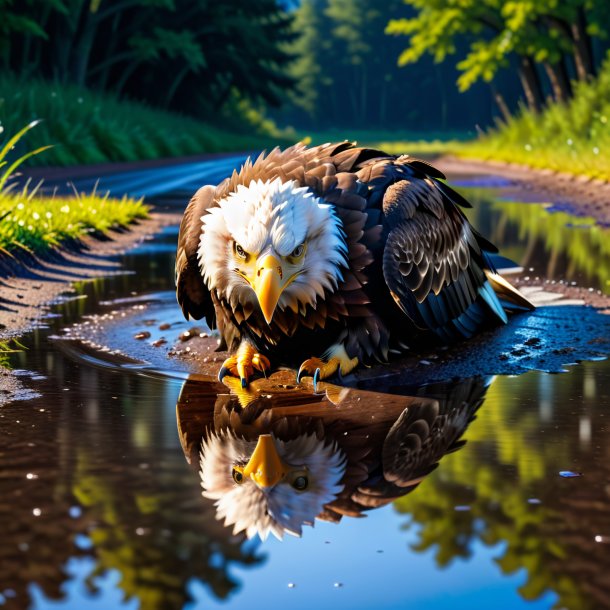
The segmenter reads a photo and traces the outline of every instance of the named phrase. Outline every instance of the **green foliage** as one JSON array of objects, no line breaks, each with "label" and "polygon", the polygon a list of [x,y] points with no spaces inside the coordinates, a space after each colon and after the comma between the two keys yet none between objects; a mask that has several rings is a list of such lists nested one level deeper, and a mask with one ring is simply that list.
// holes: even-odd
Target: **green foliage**
[{"label": "green foliage", "polygon": [[133,221],[147,216],[147,208],[142,202],[127,198],[119,200],[95,194],[79,194],[74,197],[41,197],[34,193],[20,192],[18,193],[0,193],[0,252],[9,253],[24,249],[31,252],[42,253],[69,240],[76,240],[88,233],[95,232],[105,233],[110,230],[126,227]]},{"label": "green foliage", "polygon": [[403,15],[409,11],[400,0],[391,0],[382,5],[374,0],[304,0],[295,12],[294,31],[300,35],[288,49],[296,58],[289,71],[297,83],[297,90],[289,95],[295,108],[283,112],[284,120],[319,130],[339,127],[373,129],[395,126],[400,129],[446,128],[452,119],[459,127],[491,120],[488,107],[474,111],[467,99],[461,99],[451,82],[456,78],[453,66],[436,66],[427,58],[403,71],[397,67],[396,60],[402,46],[401,41],[384,35],[388,15]]},{"label": "green foliage", "polygon": [[76,193],[74,198],[58,197],[42,197],[37,194],[37,189],[29,190],[27,186],[19,192],[6,185],[14,170],[24,161],[48,149],[48,145],[23,154],[8,165],[6,159],[10,152],[37,123],[29,124],[7,140],[6,144],[0,149],[0,219],[0,254],[6,256],[19,249],[40,254],[69,240],[75,240],[90,232],[99,232],[104,233],[111,229],[122,228],[137,219],[147,217],[148,209],[142,202],[127,198],[119,200],[95,194]]},{"label": "green foliage", "polygon": [[18,340],[14,339],[8,340],[0,340],[0,368],[4,368],[6,369],[10,368],[10,354],[23,351],[25,348]]},{"label": "green foliage", "polygon": [[60,165],[99,163],[110,161],[125,161],[235,150],[241,151],[264,148],[288,141],[289,135],[282,134],[270,123],[254,112],[246,113],[246,101],[239,109],[235,108],[231,129],[241,128],[241,132],[230,132],[187,117],[151,108],[143,104],[121,100],[114,95],[91,92],[81,87],[53,84],[38,80],[25,81],[13,75],[0,75],[0,126],[21,125],[36,119],[44,119],[37,129],[28,135],[28,146],[36,148],[50,144],[54,147],[45,154],[31,158],[29,164]]},{"label": "green foliage", "polygon": [[[544,64],[555,99],[561,101],[570,96],[570,88],[565,60],[569,56],[573,56],[578,78],[584,81],[595,72],[590,37],[604,38],[608,31],[608,3],[604,0],[539,0],[404,0],[417,11],[413,17],[390,20],[386,29],[387,34],[409,36],[409,44],[399,57],[400,66],[417,62],[426,54],[431,54],[438,63],[444,61],[448,56],[459,55],[457,67],[460,72],[458,83],[459,91],[465,91],[478,81],[492,82],[500,71],[510,67],[515,58]],[[538,107],[542,102],[543,93],[537,81],[538,76],[535,72],[520,73],[528,103]]]},{"label": "green foliage", "polygon": [[189,113],[198,117],[221,108],[234,89],[247,100],[277,105],[282,101],[282,91],[292,87],[294,81],[285,74],[291,57],[284,48],[294,37],[291,27],[292,17],[273,0],[209,2],[205,0],[23,0],[0,0],[0,65],[17,73],[114,92],[119,95],[131,95],[154,105]]},{"label": "green foliage", "polygon": [[476,158],[500,160],[525,164],[533,167],[544,168],[606,180],[610,179],[610,82],[610,55],[604,63],[596,80],[591,82],[576,83],[574,98],[568,104],[552,105],[540,115],[524,110],[517,116],[460,150],[459,155]]}]

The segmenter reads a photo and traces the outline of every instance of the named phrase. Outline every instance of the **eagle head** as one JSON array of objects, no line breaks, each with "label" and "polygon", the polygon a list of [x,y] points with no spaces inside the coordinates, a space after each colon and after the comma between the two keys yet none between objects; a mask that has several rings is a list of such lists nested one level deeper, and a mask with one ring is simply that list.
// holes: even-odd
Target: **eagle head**
[{"label": "eagle head", "polygon": [[247,310],[252,311],[257,303],[266,321],[270,323],[276,308],[304,313],[307,305],[315,306],[318,297],[323,297],[325,290],[334,290],[342,279],[341,267],[346,265],[347,248],[341,223],[331,206],[317,197],[306,187],[301,187],[293,180],[285,181],[277,178],[269,181],[251,181],[248,186],[239,185],[201,218],[202,228],[198,256],[201,272],[209,290],[231,303],[237,301]]},{"label": "eagle head", "polygon": [[216,501],[216,518],[233,527],[234,534],[244,531],[249,539],[257,533],[264,540],[271,533],[281,540],[285,532],[300,537],[303,524],[313,525],[315,517],[323,510],[324,505],[334,500],[344,487],[340,482],[346,470],[346,457],[334,442],[319,440],[315,434],[303,434],[292,440],[282,441],[269,434],[261,434],[256,441],[241,438],[228,431],[212,433],[202,443],[200,458],[200,473],[204,496]]}]

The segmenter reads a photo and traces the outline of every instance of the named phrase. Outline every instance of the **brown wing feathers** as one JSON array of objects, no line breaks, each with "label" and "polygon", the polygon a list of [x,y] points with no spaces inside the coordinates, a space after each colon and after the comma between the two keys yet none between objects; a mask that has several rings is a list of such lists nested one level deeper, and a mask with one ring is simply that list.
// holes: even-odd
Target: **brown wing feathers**
[{"label": "brown wing feathers", "polygon": [[176,275],[177,297],[179,303],[186,318],[200,319],[204,316],[210,328],[215,328],[215,312],[210,293],[204,283],[199,268],[197,254],[201,232],[201,217],[208,208],[214,205],[215,186],[204,186],[197,191],[186,208],[180,227],[178,241],[176,260]]}]

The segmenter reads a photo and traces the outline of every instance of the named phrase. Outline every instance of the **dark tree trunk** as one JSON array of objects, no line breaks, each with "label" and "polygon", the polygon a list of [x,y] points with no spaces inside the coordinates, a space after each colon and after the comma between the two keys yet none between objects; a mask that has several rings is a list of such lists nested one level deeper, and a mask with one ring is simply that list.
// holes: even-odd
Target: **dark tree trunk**
[{"label": "dark tree trunk", "polygon": [[572,96],[572,89],[564,59],[562,57],[558,62],[554,63],[544,62],[544,67],[549,79],[553,93],[554,98],[556,102],[567,102]]},{"label": "dark tree trunk", "polygon": [[587,31],[586,15],[583,7],[579,7],[577,13],[577,17],[574,23],[571,24],[571,31],[574,44],[574,53],[577,75],[579,80],[588,80],[596,75],[595,65],[593,59],[593,54],[591,38]]},{"label": "dark tree trunk", "polygon": [[502,117],[505,122],[508,122],[511,117],[511,114],[509,110],[505,100],[503,96],[496,88],[492,83],[491,85],[491,89],[494,100],[496,103]]},{"label": "dark tree trunk", "polygon": [[543,103],[542,89],[534,61],[530,56],[522,56],[520,59],[519,73],[527,104],[530,110],[534,112],[538,112],[542,109]]}]

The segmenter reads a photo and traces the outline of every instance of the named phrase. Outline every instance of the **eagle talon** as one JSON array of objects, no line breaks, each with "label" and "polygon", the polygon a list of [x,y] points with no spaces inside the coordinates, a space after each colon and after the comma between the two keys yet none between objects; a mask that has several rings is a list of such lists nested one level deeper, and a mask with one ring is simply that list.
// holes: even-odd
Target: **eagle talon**
[{"label": "eagle talon", "polygon": [[316,369],[313,376],[313,386],[314,392],[317,392],[317,386],[320,379],[320,368],[316,368]]},{"label": "eagle talon", "polygon": [[220,370],[218,374],[218,379],[221,383],[223,379],[223,378],[228,375],[230,374],[230,369],[223,365]]},{"label": "eagle talon", "polygon": [[256,370],[266,376],[266,372],[270,369],[270,362],[266,357],[256,352],[254,348],[248,344],[239,347],[237,354],[227,358],[221,367],[218,376],[219,382],[227,375],[238,378],[241,383],[241,387],[245,389],[249,385],[249,380],[254,374]]},{"label": "eagle talon", "polygon": [[320,381],[327,379],[337,374],[339,380],[342,380],[342,375],[350,373],[354,369],[358,362],[357,358],[350,359],[346,353],[344,357],[341,350],[334,350],[337,355],[333,355],[327,360],[314,357],[304,361],[299,369],[297,376],[297,383],[300,383],[304,376],[313,376],[313,381],[314,391],[316,391],[317,385]]}]

